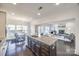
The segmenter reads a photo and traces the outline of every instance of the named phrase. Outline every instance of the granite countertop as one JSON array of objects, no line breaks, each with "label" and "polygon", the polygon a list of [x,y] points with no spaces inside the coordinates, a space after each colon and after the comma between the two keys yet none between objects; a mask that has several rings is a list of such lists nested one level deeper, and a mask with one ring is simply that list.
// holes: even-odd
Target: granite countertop
[{"label": "granite countertop", "polygon": [[32,36],[34,37],[30,37],[36,40],[44,43],[50,46],[54,44],[57,40],[55,37],[50,37],[46,36],[36,37]]}]

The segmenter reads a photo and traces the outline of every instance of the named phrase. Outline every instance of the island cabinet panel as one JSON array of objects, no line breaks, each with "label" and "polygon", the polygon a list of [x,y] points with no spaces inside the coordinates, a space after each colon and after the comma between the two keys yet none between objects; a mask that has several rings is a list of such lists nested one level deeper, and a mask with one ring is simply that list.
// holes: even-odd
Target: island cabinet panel
[{"label": "island cabinet panel", "polygon": [[[56,54],[56,42],[57,41],[53,42],[53,44],[49,45],[45,43],[40,41],[40,40],[37,39],[37,41],[35,38],[28,36],[28,46],[35,55],[42,56],[55,56]],[[42,38],[41,37],[41,39],[42,39]]]}]

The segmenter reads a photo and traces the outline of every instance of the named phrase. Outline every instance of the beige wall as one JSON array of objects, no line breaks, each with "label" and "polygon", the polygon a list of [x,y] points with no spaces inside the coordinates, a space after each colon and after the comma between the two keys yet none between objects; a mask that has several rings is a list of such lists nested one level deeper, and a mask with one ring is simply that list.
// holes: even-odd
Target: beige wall
[{"label": "beige wall", "polygon": [[7,17],[6,24],[10,24],[19,25],[27,25],[29,23],[27,22],[15,19],[8,19]]}]

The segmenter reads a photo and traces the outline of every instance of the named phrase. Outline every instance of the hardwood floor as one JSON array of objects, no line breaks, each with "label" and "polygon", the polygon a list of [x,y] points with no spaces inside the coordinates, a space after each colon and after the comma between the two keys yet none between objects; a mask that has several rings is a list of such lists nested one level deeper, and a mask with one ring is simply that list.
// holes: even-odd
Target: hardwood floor
[{"label": "hardwood floor", "polygon": [[9,44],[6,54],[6,56],[33,56],[34,55],[30,49],[25,46],[27,45],[23,44],[19,44],[17,45],[14,43],[9,42]]},{"label": "hardwood floor", "polygon": [[57,53],[57,56],[74,56],[75,50],[75,45],[74,44],[76,43],[72,42],[74,43],[67,42],[61,41],[63,40],[58,40],[57,43],[56,48],[57,46],[57,51],[56,49]]},{"label": "hardwood floor", "polygon": [[[6,56],[35,56],[33,52],[27,47],[26,46],[25,44],[17,44],[9,42],[9,44],[6,54]],[[56,47],[57,47],[56,52],[57,52],[57,56],[76,56],[74,53],[75,49],[75,45],[74,47],[73,42],[72,44],[59,40],[58,41]]]}]

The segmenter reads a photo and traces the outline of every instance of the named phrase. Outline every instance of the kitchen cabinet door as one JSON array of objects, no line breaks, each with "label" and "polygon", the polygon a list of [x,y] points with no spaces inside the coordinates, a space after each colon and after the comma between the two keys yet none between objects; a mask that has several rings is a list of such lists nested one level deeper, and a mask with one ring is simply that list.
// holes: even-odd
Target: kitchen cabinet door
[{"label": "kitchen cabinet door", "polygon": [[0,12],[0,40],[5,39],[5,33],[6,21],[6,13],[1,11]]}]

